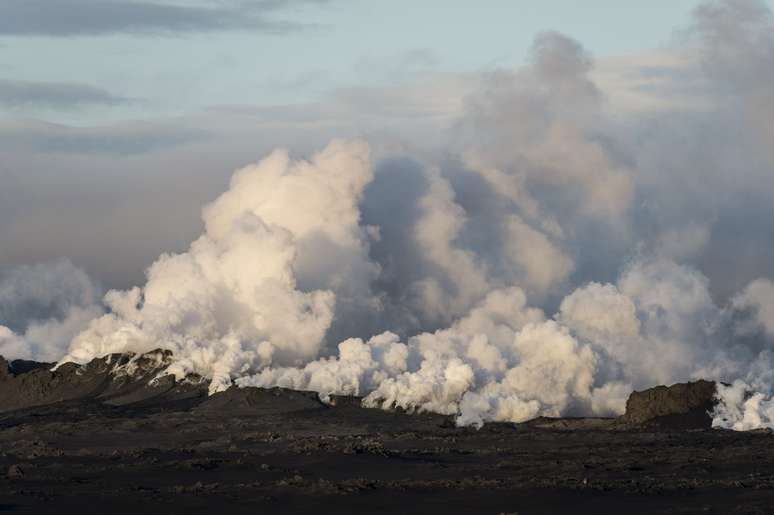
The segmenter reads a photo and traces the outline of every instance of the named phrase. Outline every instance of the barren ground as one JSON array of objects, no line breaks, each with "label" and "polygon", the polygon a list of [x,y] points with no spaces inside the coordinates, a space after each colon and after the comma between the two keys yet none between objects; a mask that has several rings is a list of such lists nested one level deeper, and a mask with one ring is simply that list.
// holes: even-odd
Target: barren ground
[{"label": "barren ground", "polygon": [[201,388],[187,388],[186,392],[119,403],[92,397],[0,412],[0,513],[196,513],[206,511],[220,513],[485,513],[552,514],[561,513],[636,514],[678,513],[759,514],[774,513],[774,436],[766,432],[740,433],[720,430],[646,426],[634,428],[603,420],[540,420],[525,424],[490,424],[479,430],[455,427],[448,417],[427,414],[413,415],[361,408],[355,399],[340,398],[334,407],[321,404],[313,394],[283,390],[235,389],[207,398]]}]

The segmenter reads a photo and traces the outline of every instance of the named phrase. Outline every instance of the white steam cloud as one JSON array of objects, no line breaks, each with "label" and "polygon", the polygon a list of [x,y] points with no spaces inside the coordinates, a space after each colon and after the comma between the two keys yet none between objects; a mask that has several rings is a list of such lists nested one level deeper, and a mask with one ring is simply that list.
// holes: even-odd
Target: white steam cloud
[{"label": "white steam cloud", "polygon": [[50,362],[59,360],[66,351],[72,339],[89,325],[91,320],[103,313],[99,300],[102,295],[100,287],[93,282],[86,273],[67,260],[58,260],[52,262],[21,266],[0,272],[0,354],[11,359],[31,359]]},{"label": "white steam cloud", "polygon": [[231,378],[270,365],[296,365],[317,358],[327,330],[331,327],[338,292],[344,308],[357,309],[347,303],[370,298],[368,283],[378,268],[367,261],[367,228],[360,227],[357,205],[372,175],[367,145],[357,142],[333,142],[310,161],[292,162],[284,151],[276,151],[259,163],[236,172],[229,190],[204,209],[205,233],[183,254],[163,256],[148,269],[146,286],[126,291],[110,291],[104,300],[112,312],[94,321],[87,330],[76,337],[64,361],[86,361],[93,357],[118,352],[145,352],[160,347],[172,350],[177,358],[173,371],[178,374],[195,373],[211,378],[213,391],[229,386]]},{"label": "white steam cloud", "polygon": [[[774,185],[771,77],[774,59],[774,25],[770,11],[757,0],[729,0],[704,3],[696,12],[687,47],[673,50],[702,84],[701,101],[684,110],[662,106],[655,112],[611,113],[604,91],[593,81],[593,61],[578,43],[555,32],[538,36],[527,67],[486,77],[449,132],[450,150],[438,160],[391,155],[372,163],[369,146],[361,141],[334,141],[307,160],[293,160],[282,149],[234,174],[229,189],[202,211],[206,230],[184,253],[161,256],[148,270],[145,286],[105,294],[103,315],[88,281],[72,269],[65,274],[81,286],[50,281],[45,288],[24,293],[29,282],[7,279],[0,286],[0,346],[0,354],[61,357],[65,340],[71,343],[62,361],[82,362],[112,352],[144,352],[160,347],[174,351],[173,374],[197,373],[212,379],[212,392],[232,385],[280,386],[318,391],[323,398],[336,394],[362,395],[367,406],[455,414],[460,425],[479,425],[489,421],[522,421],[541,415],[620,415],[631,390],[699,378],[723,381],[713,424],[738,430],[774,426],[774,289],[769,262],[759,262],[755,252],[728,254],[742,239],[768,249],[767,216],[751,217],[750,212],[769,214]],[[648,74],[673,73],[654,66]],[[31,324],[15,322],[22,313]]]}]

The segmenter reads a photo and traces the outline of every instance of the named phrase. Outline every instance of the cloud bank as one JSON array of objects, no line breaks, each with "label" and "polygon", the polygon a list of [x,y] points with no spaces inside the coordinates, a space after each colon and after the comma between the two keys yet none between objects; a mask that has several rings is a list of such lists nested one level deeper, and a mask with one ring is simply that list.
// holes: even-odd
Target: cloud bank
[{"label": "cloud bank", "polygon": [[58,360],[67,349],[73,337],[85,329],[92,320],[103,313],[100,301],[103,292],[99,285],[95,284],[84,271],[76,267],[67,260],[57,260],[51,262],[0,270],[0,349],[0,354],[17,359],[33,359],[52,362]]},{"label": "cloud bank", "polygon": [[73,109],[84,106],[93,105],[117,105],[129,102],[129,100],[112,94],[102,89],[82,84],[41,82],[6,80],[0,79],[0,106],[14,109],[30,106],[60,109]]},{"label": "cloud bank", "polygon": [[[728,0],[702,3],[668,66],[647,65],[640,72],[698,86],[696,103],[644,102],[641,94],[632,110],[612,110],[608,90],[621,76],[595,74],[595,63],[579,42],[552,31],[536,37],[528,66],[483,75],[442,138],[442,151],[375,135],[370,145],[358,139],[336,140],[302,160],[281,149],[234,174],[226,191],[203,209],[204,232],[186,249],[160,256],[147,270],[145,285],[106,293],[105,312],[72,339],[63,361],[83,361],[111,352],[141,352],[161,347],[175,352],[174,374],[196,373],[212,378],[212,391],[236,384],[312,389],[324,398],[333,394],[361,395],[368,406],[455,414],[459,425],[479,425],[490,420],[519,422],[540,415],[619,415],[631,390],[697,378],[725,381],[714,423],[734,430],[773,425],[774,285],[771,280],[774,238],[769,228],[774,184],[769,76],[774,57],[774,21],[762,1]],[[33,349],[29,326],[7,326],[0,337],[8,349]],[[59,310],[52,318],[64,324],[68,310]],[[94,301],[80,299],[76,307],[89,310]]]},{"label": "cloud bank", "polygon": [[279,34],[301,29],[304,25],[289,21],[273,19],[269,15],[291,4],[308,3],[315,1],[297,2],[286,0],[265,0],[250,2],[205,2],[186,5],[179,2],[159,2],[124,0],[5,0],[0,7],[0,34],[12,36],[50,36],[55,37],[78,36],[94,36],[118,33],[152,33],[163,34],[239,30],[254,30]]}]

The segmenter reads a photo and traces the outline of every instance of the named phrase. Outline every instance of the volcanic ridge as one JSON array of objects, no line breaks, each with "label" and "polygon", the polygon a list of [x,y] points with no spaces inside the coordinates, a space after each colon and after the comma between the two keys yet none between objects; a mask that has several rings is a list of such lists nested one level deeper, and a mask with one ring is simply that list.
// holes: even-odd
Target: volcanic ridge
[{"label": "volcanic ridge", "polygon": [[89,507],[103,512],[134,513],[150,507],[172,513],[226,507],[233,513],[369,512],[374,513],[557,513],[572,509],[577,513],[739,513],[767,513],[774,496],[774,440],[768,431],[738,432],[711,429],[716,383],[699,381],[631,393],[624,415],[618,418],[539,418],[523,423],[488,423],[479,429],[456,426],[453,416],[364,408],[357,397],[334,396],[322,403],[317,393],[274,388],[233,387],[208,396],[208,380],[192,375],[178,379],[165,372],[172,361],[170,352],[158,350],[142,355],[114,354],[80,365],[0,360],[0,512],[52,513]]}]

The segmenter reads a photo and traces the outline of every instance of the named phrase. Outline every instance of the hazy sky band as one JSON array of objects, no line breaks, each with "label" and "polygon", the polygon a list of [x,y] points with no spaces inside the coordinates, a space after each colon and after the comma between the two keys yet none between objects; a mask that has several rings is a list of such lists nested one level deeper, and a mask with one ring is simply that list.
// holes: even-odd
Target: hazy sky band
[{"label": "hazy sky band", "polygon": [[[664,46],[673,39],[673,28],[686,20],[696,2],[688,0],[631,4],[607,0],[581,4],[566,0],[552,0],[538,3],[443,1],[406,2],[349,1],[181,2],[136,2],[128,0],[9,0],[0,4],[0,81],[18,81],[49,94],[24,98],[0,88],[0,106],[9,116],[33,116],[80,125],[162,114],[177,114],[221,104],[269,105],[310,101],[330,91],[352,85],[401,83],[410,73],[482,71],[521,64],[534,35],[543,30],[557,30],[580,41],[595,56],[619,55]],[[91,94],[66,102],[74,89],[92,88]],[[64,90],[62,102],[55,99],[57,88]],[[106,100],[134,98],[131,104]]]}]

